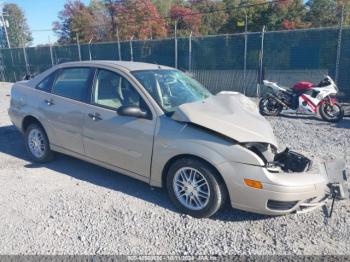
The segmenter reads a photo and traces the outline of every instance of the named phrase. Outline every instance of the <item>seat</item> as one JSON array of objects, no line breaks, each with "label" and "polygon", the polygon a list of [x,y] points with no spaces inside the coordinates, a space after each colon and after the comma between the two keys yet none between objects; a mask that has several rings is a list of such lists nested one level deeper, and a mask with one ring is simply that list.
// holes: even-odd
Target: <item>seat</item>
[{"label": "seat", "polygon": [[134,105],[135,106],[139,106],[140,104],[140,96],[139,94],[131,84],[127,81],[123,79],[122,82],[121,87],[121,91],[123,99],[123,105],[126,106]]},{"label": "seat", "polygon": [[100,80],[99,78],[96,87],[97,88],[96,93],[97,97],[95,97],[95,103],[116,109],[120,107],[122,104],[120,96],[118,93],[119,85],[118,86],[118,81],[114,81],[114,79],[108,78],[101,78]]}]

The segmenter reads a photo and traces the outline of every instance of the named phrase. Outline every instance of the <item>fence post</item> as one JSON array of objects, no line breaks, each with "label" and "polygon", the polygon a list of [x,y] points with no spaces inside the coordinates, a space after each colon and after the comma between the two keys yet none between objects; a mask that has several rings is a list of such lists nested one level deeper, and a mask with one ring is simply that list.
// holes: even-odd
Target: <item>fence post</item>
[{"label": "fence post", "polygon": [[338,38],[337,51],[336,63],[335,76],[335,81],[338,86],[339,74],[340,61],[341,55],[342,37],[343,30],[344,18],[344,14],[345,6],[343,3],[341,17],[339,28]]},{"label": "fence post", "polygon": [[92,37],[89,42],[88,44],[89,56],[89,60],[91,61],[92,60],[91,47],[91,43],[93,39],[93,37]]},{"label": "fence post", "polygon": [[189,68],[188,69],[190,73],[192,70],[192,30],[189,37],[189,63],[188,61],[189,66],[188,66]]},{"label": "fence post", "polygon": [[118,56],[120,62],[122,60],[121,55],[121,48],[120,44],[119,31],[118,24],[116,27],[117,38],[118,52]]},{"label": "fence post", "polygon": [[133,47],[132,43],[134,36],[132,36],[129,43],[130,43],[130,53],[131,61],[133,61]]},{"label": "fence post", "polygon": [[28,61],[26,51],[25,46],[23,46],[23,51],[25,63],[26,69],[26,74],[29,75],[30,73]]},{"label": "fence post", "polygon": [[175,47],[175,68],[178,68],[178,47],[177,43],[178,45],[177,40],[177,24],[178,22],[176,18],[175,23],[175,31],[174,35]]},{"label": "fence post", "polygon": [[10,54],[11,58],[12,66],[14,66],[14,60],[12,50],[10,47],[9,51],[10,49]]},{"label": "fence post", "polygon": [[261,49],[259,59],[259,77],[257,86],[256,95],[258,99],[260,96],[260,84],[262,83],[263,77],[263,66],[264,48],[264,44],[265,28],[265,24],[263,27],[261,39]]},{"label": "fence post", "polygon": [[4,65],[3,54],[1,50],[0,52],[0,64],[1,74],[1,78],[2,82],[5,82],[5,78]]},{"label": "fence post", "polygon": [[50,53],[51,63],[53,67],[54,65],[53,54],[51,40],[50,42],[50,37],[48,37],[49,43],[49,47]]},{"label": "fence post", "polygon": [[247,62],[247,45],[248,39],[247,30],[248,32],[247,23],[248,22],[247,11],[245,14],[245,39],[244,56],[244,64],[243,81],[244,81],[243,83],[244,95],[246,95],[246,78]]},{"label": "fence post", "polygon": [[78,50],[79,61],[83,60],[82,59],[81,56],[81,52],[79,39],[79,35],[80,34],[76,33],[76,37]]}]

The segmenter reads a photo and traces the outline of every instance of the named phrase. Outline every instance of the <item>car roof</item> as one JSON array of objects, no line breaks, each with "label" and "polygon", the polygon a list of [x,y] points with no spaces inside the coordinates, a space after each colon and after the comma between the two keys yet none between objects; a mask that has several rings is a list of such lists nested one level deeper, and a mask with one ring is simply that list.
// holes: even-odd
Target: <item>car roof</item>
[{"label": "car roof", "polygon": [[68,62],[60,64],[62,66],[84,66],[82,65],[89,66],[97,65],[104,66],[111,66],[117,68],[123,67],[125,69],[129,71],[147,70],[168,69],[175,69],[173,68],[161,65],[140,62],[124,61],[103,60],[94,60],[90,61],[69,62]]}]

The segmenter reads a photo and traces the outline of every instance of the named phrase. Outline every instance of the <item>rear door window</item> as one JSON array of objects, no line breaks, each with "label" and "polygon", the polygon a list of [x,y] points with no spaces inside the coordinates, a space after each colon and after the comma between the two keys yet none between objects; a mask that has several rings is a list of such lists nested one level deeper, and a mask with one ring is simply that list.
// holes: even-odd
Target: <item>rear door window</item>
[{"label": "rear door window", "polygon": [[90,87],[92,75],[92,68],[66,68],[61,70],[58,75],[52,89],[52,93],[57,95],[79,101],[86,102],[88,101]]}]

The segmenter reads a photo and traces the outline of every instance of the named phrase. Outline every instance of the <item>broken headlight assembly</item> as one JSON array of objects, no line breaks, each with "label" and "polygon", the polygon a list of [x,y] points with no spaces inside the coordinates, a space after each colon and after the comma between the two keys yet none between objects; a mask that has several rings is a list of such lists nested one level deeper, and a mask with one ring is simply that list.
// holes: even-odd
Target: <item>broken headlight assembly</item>
[{"label": "broken headlight assembly", "polygon": [[309,170],[312,165],[312,161],[308,158],[296,152],[292,151],[287,148],[283,151],[277,154],[277,149],[273,146],[269,144],[263,143],[246,143],[244,146],[253,152],[257,155],[263,160],[265,164],[267,169],[272,172],[279,172],[279,170],[286,172],[305,172]]},{"label": "broken headlight assembly", "polygon": [[312,165],[312,161],[308,158],[296,152],[292,151],[290,151],[287,147],[283,152],[276,154],[274,158],[273,164],[280,166],[283,171],[288,172],[304,172],[308,171],[311,167]]},{"label": "broken headlight assembly", "polygon": [[274,157],[277,152],[277,149],[273,146],[269,144],[265,143],[245,143],[244,146],[245,147],[256,154],[257,155],[262,159],[265,164],[266,164],[269,162],[273,161]]}]

